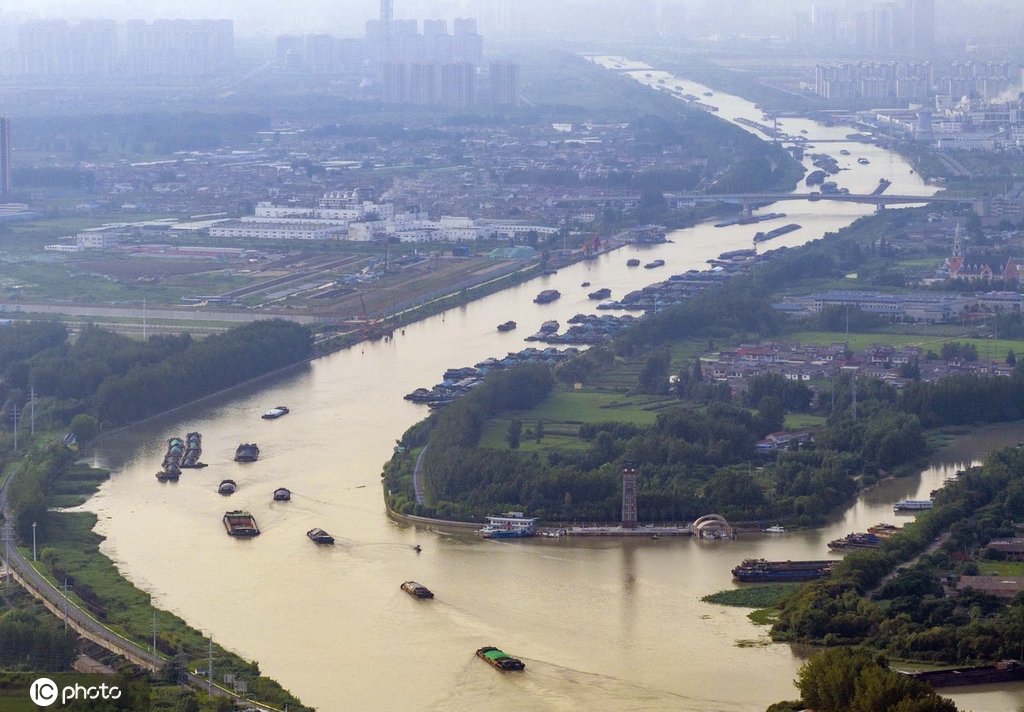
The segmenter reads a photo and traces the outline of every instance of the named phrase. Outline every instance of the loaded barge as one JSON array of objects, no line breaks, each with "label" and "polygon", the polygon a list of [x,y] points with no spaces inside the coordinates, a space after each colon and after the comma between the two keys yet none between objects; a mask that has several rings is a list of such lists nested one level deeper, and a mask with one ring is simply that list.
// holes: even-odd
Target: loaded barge
[{"label": "loaded barge", "polygon": [[1019,661],[1010,659],[991,665],[966,667],[944,670],[907,672],[901,671],[903,675],[929,684],[934,688],[1010,682],[1024,681],[1024,665]]},{"label": "loaded barge", "polygon": [[229,535],[239,537],[251,537],[259,535],[260,531],[253,516],[250,512],[239,510],[226,512],[223,518],[224,525]]},{"label": "loaded barge", "polygon": [[477,650],[476,655],[501,671],[521,671],[525,669],[525,664],[520,660],[506,654],[502,651],[494,647],[488,646]]},{"label": "loaded barge", "polygon": [[738,581],[762,583],[811,581],[829,575],[835,561],[830,560],[810,561],[768,561],[764,559],[745,559],[743,563],[732,570],[733,577]]}]

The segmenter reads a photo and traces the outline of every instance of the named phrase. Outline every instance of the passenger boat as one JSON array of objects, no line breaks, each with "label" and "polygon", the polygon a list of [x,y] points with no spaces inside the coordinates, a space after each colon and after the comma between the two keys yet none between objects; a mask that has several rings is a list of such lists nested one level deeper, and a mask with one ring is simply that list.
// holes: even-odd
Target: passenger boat
[{"label": "passenger boat", "polygon": [[261,415],[262,419],[275,419],[283,416],[289,413],[289,408],[282,406],[277,406]]},{"label": "passenger boat", "polygon": [[223,519],[227,533],[232,536],[243,537],[250,537],[259,535],[260,531],[253,516],[249,512],[240,510],[226,512]]},{"label": "passenger boat", "polygon": [[768,526],[764,531],[765,533],[778,534],[787,533],[787,530],[783,527],[779,525]]},{"label": "passenger boat", "polygon": [[643,266],[647,269],[651,269],[659,267],[665,264],[664,260],[659,259],[648,263]]},{"label": "passenger boat", "polygon": [[401,584],[401,589],[413,597],[420,599],[430,599],[434,597],[434,594],[424,586],[414,581],[407,581]]},{"label": "passenger boat", "polygon": [[513,330],[517,327],[517,323],[511,320],[501,324],[496,327],[499,332],[505,332]]},{"label": "passenger boat", "polygon": [[933,505],[932,500],[904,500],[893,505],[894,512],[897,513],[911,511],[920,511],[932,509]]},{"label": "passenger boat", "polygon": [[257,460],[260,452],[258,446],[254,443],[244,443],[239,445],[236,451],[234,459],[237,462],[253,462]]},{"label": "passenger boat", "polygon": [[218,487],[218,493],[224,495],[229,495],[233,494],[236,490],[236,484],[234,480],[226,479],[222,480]]},{"label": "passenger boat", "polygon": [[334,544],[334,538],[330,534],[319,528],[313,528],[307,532],[307,536],[313,541],[318,544],[324,544],[329,545]]},{"label": "passenger boat", "polygon": [[611,288],[602,288],[588,294],[588,299],[599,300],[603,300],[609,298],[611,295]]},{"label": "passenger boat", "polygon": [[533,536],[535,533],[537,518],[526,518],[522,512],[507,512],[497,516],[487,516],[487,525],[476,532],[485,538],[517,538]]},{"label": "passenger boat", "polygon": [[542,290],[533,301],[540,304],[549,303],[558,299],[561,295],[558,290],[551,289],[551,290]]},{"label": "passenger boat", "polygon": [[520,660],[506,654],[495,647],[487,646],[477,650],[476,655],[490,664],[497,669],[503,671],[521,671],[525,669],[525,664]]},{"label": "passenger boat", "polygon": [[639,266],[640,264],[640,260],[635,258],[632,258],[627,260],[626,264],[628,267],[632,267]]},{"label": "passenger boat", "polygon": [[274,491],[273,496],[273,501],[290,501],[291,495],[290,491],[286,488],[279,488]]}]

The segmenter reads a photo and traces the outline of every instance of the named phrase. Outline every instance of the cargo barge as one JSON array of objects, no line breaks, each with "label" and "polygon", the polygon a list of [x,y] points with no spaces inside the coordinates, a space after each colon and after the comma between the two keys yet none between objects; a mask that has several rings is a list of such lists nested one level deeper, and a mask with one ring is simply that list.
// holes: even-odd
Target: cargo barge
[{"label": "cargo barge", "polygon": [[525,664],[520,660],[506,654],[502,651],[494,647],[488,646],[477,650],[476,655],[490,664],[497,669],[503,671],[521,671],[525,669]]},{"label": "cargo barge", "polygon": [[236,450],[234,461],[239,462],[253,462],[257,460],[259,455],[260,450],[255,443],[242,443]]},{"label": "cargo barge", "polygon": [[404,591],[415,598],[422,599],[431,599],[435,596],[431,591],[424,586],[414,581],[406,581],[399,587]]},{"label": "cargo barge", "polygon": [[1019,661],[1010,659],[991,665],[965,667],[945,670],[900,672],[908,677],[927,683],[934,688],[1024,681],[1024,665]]},{"label": "cargo barge", "polygon": [[558,290],[543,290],[535,297],[534,302],[540,304],[550,303],[558,299],[561,295]]},{"label": "cargo barge", "polygon": [[180,437],[173,437],[168,440],[168,448],[161,465],[161,470],[156,473],[157,479],[161,481],[177,481],[181,475],[180,466],[182,457],[185,452],[185,443]]},{"label": "cargo barge", "polygon": [[180,468],[202,468],[208,465],[199,461],[202,453],[202,435],[198,432],[190,432],[186,435],[185,444],[185,450],[180,463]]},{"label": "cargo barge", "polygon": [[239,537],[251,537],[259,535],[260,531],[253,516],[250,512],[239,510],[226,512],[223,518],[224,525],[229,535]]},{"label": "cargo barge", "polygon": [[758,242],[770,240],[802,228],[800,224],[791,223],[769,231],[756,233],[754,237],[754,242]]},{"label": "cargo barge", "polygon": [[733,577],[738,581],[762,583],[811,581],[829,575],[832,567],[835,562],[831,560],[809,561],[768,561],[764,559],[747,559],[732,570]]}]

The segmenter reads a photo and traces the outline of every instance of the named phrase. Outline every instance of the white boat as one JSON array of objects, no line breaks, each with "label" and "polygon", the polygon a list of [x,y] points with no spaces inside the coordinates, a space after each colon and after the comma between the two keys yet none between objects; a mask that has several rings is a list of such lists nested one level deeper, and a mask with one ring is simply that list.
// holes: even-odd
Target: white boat
[{"label": "white boat", "polygon": [[287,414],[290,412],[288,408],[284,406],[278,406],[266,412],[262,415],[262,419],[275,419]]},{"label": "white boat", "polygon": [[779,525],[768,526],[764,531],[765,533],[778,534],[787,533],[787,530],[783,527]]}]

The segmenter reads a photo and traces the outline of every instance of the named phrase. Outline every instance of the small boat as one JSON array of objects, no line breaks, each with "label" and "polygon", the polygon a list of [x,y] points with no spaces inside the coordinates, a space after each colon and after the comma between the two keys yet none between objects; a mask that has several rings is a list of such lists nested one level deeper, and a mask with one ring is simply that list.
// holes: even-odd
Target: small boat
[{"label": "small boat", "polygon": [[237,510],[224,513],[223,521],[228,534],[232,536],[243,537],[258,536],[260,532],[254,518],[248,511]]},{"label": "small boat", "polygon": [[218,493],[222,495],[229,495],[233,494],[236,490],[236,484],[234,480],[226,479],[221,481],[220,485],[218,487]]},{"label": "small boat", "polygon": [[275,419],[287,414],[290,412],[288,407],[282,406],[277,406],[261,415],[262,419]]},{"label": "small boat", "polygon": [[551,289],[553,290],[542,290],[533,301],[539,304],[550,303],[561,297],[560,291]]},{"label": "small boat", "polygon": [[863,157],[861,157],[857,159],[858,164],[864,165],[868,165],[870,162],[867,158]]},{"label": "small boat", "polygon": [[416,598],[421,599],[431,599],[435,596],[431,591],[424,586],[414,581],[406,581],[400,586],[403,591]]},{"label": "small boat", "polygon": [[416,553],[420,553],[422,550],[421,546],[417,544],[413,548]]},{"label": "small boat", "polygon": [[639,266],[640,264],[640,260],[635,258],[630,258],[632,259],[627,260],[626,264],[628,267],[632,267]]},{"label": "small boat", "polygon": [[234,458],[235,462],[253,462],[257,460],[260,452],[258,446],[254,443],[242,443],[236,450]]},{"label": "small boat", "polygon": [[290,501],[291,495],[290,491],[286,488],[279,488],[274,491],[273,496],[273,501]]},{"label": "small boat", "polygon": [[591,286],[591,283],[588,281],[583,281],[585,282],[581,283],[581,287],[587,287]]},{"label": "small boat", "polygon": [[647,269],[651,269],[659,267],[665,264],[664,260],[659,259],[648,263],[643,266]]},{"label": "small boat", "polygon": [[606,299],[611,296],[611,288],[602,288],[588,294],[589,299],[597,300],[601,300]]},{"label": "small boat", "polygon": [[851,151],[844,149],[839,150],[840,155],[847,156],[851,155]]},{"label": "small boat", "polygon": [[501,324],[496,327],[499,332],[505,332],[513,330],[517,327],[517,323],[511,320]]},{"label": "small boat", "polygon": [[525,664],[518,659],[508,655],[495,647],[487,646],[477,650],[476,655],[490,664],[498,670],[507,671],[520,671],[525,669]]},{"label": "small boat", "polygon": [[787,533],[787,530],[783,527],[779,525],[768,526],[764,531],[765,533],[778,534]]},{"label": "small boat", "polygon": [[318,544],[322,544],[329,545],[334,544],[334,538],[330,534],[319,528],[313,528],[307,532],[307,536],[313,541]]}]

